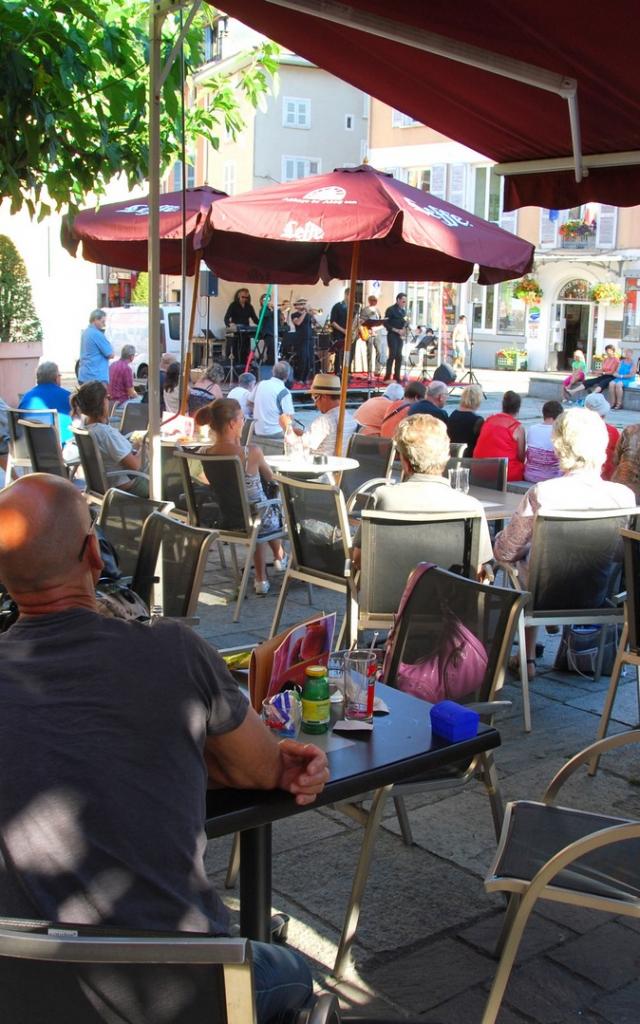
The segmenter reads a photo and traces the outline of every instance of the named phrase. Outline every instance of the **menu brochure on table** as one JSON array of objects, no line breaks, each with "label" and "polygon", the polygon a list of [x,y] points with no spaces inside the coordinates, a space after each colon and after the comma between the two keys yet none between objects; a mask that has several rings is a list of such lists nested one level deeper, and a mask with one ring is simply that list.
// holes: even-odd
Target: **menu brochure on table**
[{"label": "menu brochure on table", "polygon": [[335,612],[301,624],[290,630],[275,650],[267,696],[271,696],[280,691],[285,683],[293,682],[301,685],[304,681],[306,668],[311,665],[327,665],[332,646],[336,622]]}]

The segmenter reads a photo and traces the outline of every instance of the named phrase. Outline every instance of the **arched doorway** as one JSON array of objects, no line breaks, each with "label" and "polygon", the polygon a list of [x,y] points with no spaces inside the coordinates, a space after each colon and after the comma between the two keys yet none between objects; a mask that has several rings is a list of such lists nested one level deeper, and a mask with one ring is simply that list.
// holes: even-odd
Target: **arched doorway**
[{"label": "arched doorway", "polygon": [[584,352],[588,367],[591,363],[594,328],[594,303],[589,301],[590,286],[588,281],[581,279],[573,279],[565,284],[560,290],[553,310],[552,329],[552,346],[557,355],[557,370],[570,369],[573,353],[578,347]]}]

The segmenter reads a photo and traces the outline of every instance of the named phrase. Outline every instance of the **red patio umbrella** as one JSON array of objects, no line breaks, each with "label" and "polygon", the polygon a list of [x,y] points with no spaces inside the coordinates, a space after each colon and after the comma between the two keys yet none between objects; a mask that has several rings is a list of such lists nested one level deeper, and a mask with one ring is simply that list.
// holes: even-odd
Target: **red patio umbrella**
[{"label": "red patio umbrella", "polygon": [[[346,277],[352,279],[347,323],[352,323],[356,279],[466,281],[479,265],[478,283],[488,285],[520,277],[532,268],[534,245],[464,210],[410,186],[365,164],[229,197],[213,205],[194,244],[203,251],[203,259],[222,278],[251,282],[308,283]],[[336,451],[340,451],[348,375],[347,364],[352,335],[346,336],[339,424]]]},{"label": "red patio umbrella", "polygon": [[267,279],[275,283],[310,283],[350,277],[354,243],[359,243],[359,275],[364,278],[395,280],[441,280],[459,282],[467,280],[479,265],[479,284],[492,284],[522,276],[531,269],[534,249],[530,243],[462,209],[415,188],[369,166],[362,165],[229,197],[213,205],[194,243],[203,249],[203,260],[223,278],[258,283]]},{"label": "red patio umbrella", "polygon": [[[148,263],[147,247],[148,233],[149,199],[145,197],[138,199],[129,199],[85,210],[63,221],[61,239],[63,245],[74,257],[82,241],[84,259],[96,263],[139,271],[146,271]],[[168,274],[180,274],[182,270],[182,241],[183,235],[182,192],[172,192],[161,195],[160,208],[160,272]],[[193,276],[200,258],[193,246],[193,240],[213,204],[227,193],[206,186],[185,190],[187,258],[186,276]]]}]

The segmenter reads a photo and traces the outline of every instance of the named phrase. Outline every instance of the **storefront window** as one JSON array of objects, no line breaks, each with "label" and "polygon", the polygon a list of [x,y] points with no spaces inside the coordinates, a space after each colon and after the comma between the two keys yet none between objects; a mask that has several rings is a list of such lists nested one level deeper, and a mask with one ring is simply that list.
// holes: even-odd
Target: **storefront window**
[{"label": "storefront window", "polygon": [[472,321],[474,330],[481,330],[492,331],[494,328],[495,286],[483,286],[476,284],[472,284],[470,292],[470,298],[473,305],[473,317]]},{"label": "storefront window", "polygon": [[525,327],[525,303],[513,296],[513,282],[505,282],[499,286],[498,307],[498,323],[497,330],[498,334],[524,335]]},{"label": "storefront window", "polygon": [[640,340],[640,277],[627,277],[625,280],[625,292],[623,316],[622,333],[624,341],[630,341],[635,342]]},{"label": "storefront window", "polygon": [[589,301],[589,285],[587,281],[579,279],[575,279],[567,283],[561,290],[558,296],[559,300],[570,301]]}]

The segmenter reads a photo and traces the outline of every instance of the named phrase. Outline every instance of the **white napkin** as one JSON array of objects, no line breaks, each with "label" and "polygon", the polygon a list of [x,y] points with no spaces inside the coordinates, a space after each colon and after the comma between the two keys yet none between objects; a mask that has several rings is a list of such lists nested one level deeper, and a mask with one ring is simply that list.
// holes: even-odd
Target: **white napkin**
[{"label": "white napkin", "polygon": [[340,720],[334,723],[333,730],[334,732],[369,731],[373,731],[373,723],[367,722],[363,720]]}]

